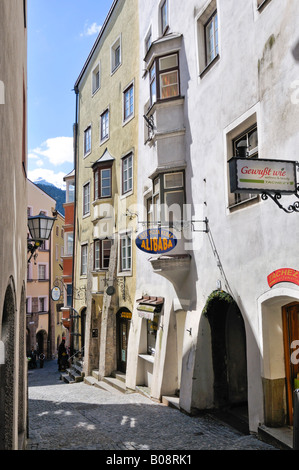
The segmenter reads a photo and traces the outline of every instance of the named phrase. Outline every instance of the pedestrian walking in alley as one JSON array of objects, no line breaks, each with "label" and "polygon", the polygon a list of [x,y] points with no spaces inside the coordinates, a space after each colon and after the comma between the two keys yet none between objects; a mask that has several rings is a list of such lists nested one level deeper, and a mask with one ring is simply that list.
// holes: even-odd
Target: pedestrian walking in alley
[{"label": "pedestrian walking in alley", "polygon": [[40,367],[41,368],[43,368],[44,364],[45,356],[43,352],[39,355]]},{"label": "pedestrian walking in alley", "polygon": [[65,340],[63,339],[58,349],[58,370],[61,371],[65,371],[67,367],[67,357],[68,359],[67,351],[65,345]]}]

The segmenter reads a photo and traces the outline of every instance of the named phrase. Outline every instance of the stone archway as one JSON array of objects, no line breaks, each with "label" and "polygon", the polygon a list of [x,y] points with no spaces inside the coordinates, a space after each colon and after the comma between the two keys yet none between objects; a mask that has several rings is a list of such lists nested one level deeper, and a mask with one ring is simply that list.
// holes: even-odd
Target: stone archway
[{"label": "stone archway", "polygon": [[247,369],[246,346],[246,337],[244,321],[240,311],[236,303],[232,297],[225,292],[220,291],[216,291],[212,293],[207,302],[204,312],[208,319],[211,330],[212,358],[214,377],[214,404],[215,408],[229,408],[233,406],[242,404],[247,406]]},{"label": "stone archway", "polygon": [[11,450],[13,447],[13,432],[14,426],[13,421],[14,399],[14,393],[15,377],[14,373],[15,369],[15,313],[16,310],[15,295],[12,279],[7,288],[5,295],[2,314],[1,336],[1,340],[4,346],[5,356],[5,363],[0,365],[0,450]]},{"label": "stone archway", "polygon": [[36,334],[36,340],[38,353],[39,355],[42,351],[45,354],[47,354],[47,344],[48,336],[46,331],[44,330],[39,330]]}]

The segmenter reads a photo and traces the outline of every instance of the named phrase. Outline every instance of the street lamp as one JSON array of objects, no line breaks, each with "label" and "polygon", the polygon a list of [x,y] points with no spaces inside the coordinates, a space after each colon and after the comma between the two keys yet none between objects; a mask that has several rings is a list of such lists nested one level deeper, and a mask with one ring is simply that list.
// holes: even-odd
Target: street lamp
[{"label": "street lamp", "polygon": [[27,252],[31,254],[30,259],[29,257],[28,262],[29,262],[37,249],[44,241],[49,239],[54,222],[57,219],[54,217],[49,217],[40,212],[40,214],[36,216],[32,216],[28,217],[28,227],[31,238],[27,242]]}]

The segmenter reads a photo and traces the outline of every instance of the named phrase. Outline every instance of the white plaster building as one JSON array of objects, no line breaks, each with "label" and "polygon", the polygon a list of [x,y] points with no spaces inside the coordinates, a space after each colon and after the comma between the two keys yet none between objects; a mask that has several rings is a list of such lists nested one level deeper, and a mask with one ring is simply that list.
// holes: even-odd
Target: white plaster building
[{"label": "white plaster building", "polygon": [[[137,288],[130,333],[127,370],[127,385],[132,388],[147,386],[153,399],[161,400],[163,396],[179,395],[179,406],[188,413],[201,409],[243,406],[248,414],[250,432],[257,432],[260,425],[283,427],[292,423],[292,392],[298,365],[290,357],[290,350],[298,339],[299,286],[294,283],[299,264],[299,254],[295,247],[299,229],[299,214],[285,212],[269,199],[264,201],[260,195],[231,194],[228,160],[236,155],[238,142],[247,141],[247,158],[298,161],[298,135],[299,110],[297,97],[299,66],[291,53],[299,37],[299,4],[293,0],[198,0],[183,2],[177,0],[147,1],[139,0],[140,16],[140,85],[139,114],[145,116],[144,122],[140,122],[138,174],[139,231],[169,222],[169,206],[175,203],[186,212],[172,215],[175,221],[184,220],[184,224],[175,224],[169,228],[179,240],[175,249],[163,255],[154,255],[139,251],[137,258]],[[288,281],[270,286],[268,275],[282,268],[291,269]],[[285,208],[297,199],[293,196],[282,196],[281,202]]]}]

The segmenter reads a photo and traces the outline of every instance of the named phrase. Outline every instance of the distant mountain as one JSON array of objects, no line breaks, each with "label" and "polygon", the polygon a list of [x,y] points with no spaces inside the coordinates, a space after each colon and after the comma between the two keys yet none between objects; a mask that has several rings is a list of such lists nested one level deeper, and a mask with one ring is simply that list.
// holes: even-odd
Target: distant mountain
[{"label": "distant mountain", "polygon": [[40,178],[36,181],[35,182],[36,186],[37,186],[55,200],[56,200],[56,208],[64,217],[64,211],[63,204],[65,203],[66,195],[66,191],[61,189],[50,183]]}]

